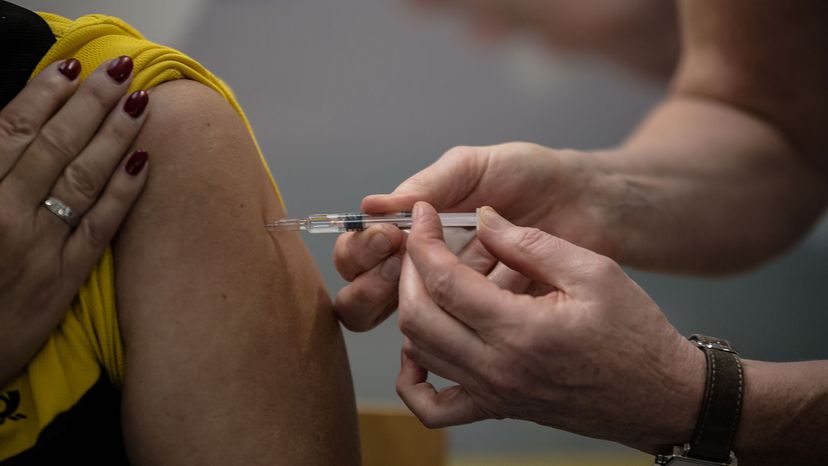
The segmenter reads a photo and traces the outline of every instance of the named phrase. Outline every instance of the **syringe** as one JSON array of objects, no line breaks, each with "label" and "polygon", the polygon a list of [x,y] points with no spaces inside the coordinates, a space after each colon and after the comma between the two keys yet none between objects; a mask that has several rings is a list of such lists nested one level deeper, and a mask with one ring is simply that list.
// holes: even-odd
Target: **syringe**
[{"label": "syringe", "polygon": [[[277,231],[306,231],[312,233],[339,233],[351,231],[363,231],[372,225],[385,223],[394,225],[402,229],[411,229],[412,217],[410,212],[400,212],[391,214],[379,215],[373,215],[358,213],[317,214],[304,218],[281,219],[265,224],[266,229]],[[472,229],[477,227],[478,213],[438,213],[443,227],[459,227]]]}]

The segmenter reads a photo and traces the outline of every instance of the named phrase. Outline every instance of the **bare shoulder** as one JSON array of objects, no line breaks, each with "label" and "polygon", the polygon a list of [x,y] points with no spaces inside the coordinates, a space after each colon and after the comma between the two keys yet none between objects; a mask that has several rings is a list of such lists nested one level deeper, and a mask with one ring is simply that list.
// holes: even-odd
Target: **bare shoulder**
[{"label": "bare shoulder", "polygon": [[271,235],[264,229],[264,221],[283,214],[250,134],[237,113],[220,95],[195,82],[177,81],[158,86],[151,93],[148,120],[135,144],[149,152],[148,183],[117,239],[114,252],[119,323],[125,347],[126,365],[123,404],[124,435],[133,464],[358,464],[354,401],[344,344],[321,279],[298,234]]},{"label": "bare shoulder", "polygon": [[145,197],[152,197],[154,192],[165,193],[186,190],[192,195],[208,197],[214,202],[229,201],[240,195],[260,195],[269,215],[279,215],[279,207],[252,139],[240,116],[223,97],[213,90],[194,81],[179,80],[162,84],[152,90],[148,120],[136,144],[149,152],[152,172]]}]

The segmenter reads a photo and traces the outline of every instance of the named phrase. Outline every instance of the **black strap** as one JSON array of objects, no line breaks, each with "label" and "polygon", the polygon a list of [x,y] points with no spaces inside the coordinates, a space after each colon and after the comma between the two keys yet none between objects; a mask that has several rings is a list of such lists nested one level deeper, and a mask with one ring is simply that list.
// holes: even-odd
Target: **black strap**
[{"label": "black strap", "polygon": [[44,55],[55,42],[55,38],[46,22],[39,16],[33,12],[5,1],[0,0],[0,110],[26,85],[29,77]]},{"label": "black strap", "polygon": [[701,409],[687,455],[694,458],[728,464],[741,412],[744,380],[740,359],[727,341],[700,335],[693,335],[689,338],[706,354],[707,365],[705,391]]}]

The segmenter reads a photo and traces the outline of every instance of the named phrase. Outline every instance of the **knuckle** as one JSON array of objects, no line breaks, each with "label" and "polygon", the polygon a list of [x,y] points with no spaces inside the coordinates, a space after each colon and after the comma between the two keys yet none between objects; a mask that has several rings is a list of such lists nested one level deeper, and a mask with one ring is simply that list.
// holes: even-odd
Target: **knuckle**
[{"label": "knuckle", "polygon": [[591,266],[593,273],[599,277],[609,277],[617,274],[622,269],[618,263],[606,256],[597,255],[593,260]]},{"label": "knuckle", "polygon": [[7,109],[0,114],[0,136],[4,139],[11,139],[24,141],[31,141],[36,135],[39,129],[30,116],[20,111],[13,109]]},{"label": "knuckle", "polygon": [[419,319],[421,315],[418,304],[409,303],[405,308],[401,305],[399,306],[398,313],[398,325],[401,332],[405,335],[417,335],[419,324]]},{"label": "knuckle", "polygon": [[470,146],[455,146],[444,153],[443,157],[449,158],[450,157],[462,158],[469,157],[473,157],[477,156],[479,152],[478,148]]},{"label": "knuckle", "polygon": [[123,92],[112,85],[102,76],[97,77],[94,75],[84,83],[79,92],[84,98],[90,100],[92,105],[96,106],[98,111],[108,111],[114,102]]},{"label": "knuckle", "polygon": [[347,317],[341,316],[341,321],[344,326],[350,331],[355,332],[366,332],[374,328],[373,321],[364,317],[361,315],[357,315],[355,316],[349,316]]},{"label": "knuckle", "polygon": [[126,118],[120,118],[107,125],[106,124],[103,135],[107,138],[115,143],[106,146],[112,154],[120,156],[128,144],[133,140],[137,130],[136,125],[129,125]]},{"label": "knuckle", "polygon": [[457,282],[455,271],[456,265],[447,269],[437,270],[429,273],[427,280],[427,287],[431,296],[435,301],[445,305],[450,305],[455,293],[455,289]]},{"label": "knuckle", "polygon": [[90,246],[96,251],[104,249],[109,243],[114,232],[110,225],[108,225],[91,217],[85,217],[78,227],[86,242]]},{"label": "knuckle", "polygon": [[408,391],[409,385],[398,379],[395,385],[395,389],[398,395],[401,399],[405,400],[408,394]]},{"label": "knuckle", "polygon": [[42,149],[51,157],[64,164],[69,162],[76,156],[80,149],[80,144],[77,138],[72,137],[71,133],[54,127],[46,127],[40,134],[38,140]]},{"label": "knuckle", "polygon": [[402,333],[406,335],[411,334],[414,324],[415,319],[413,315],[415,313],[410,305],[403,306],[403,304],[401,303],[398,310],[398,325]]},{"label": "knuckle", "polygon": [[519,153],[536,154],[541,153],[549,150],[546,148],[538,144],[529,142],[521,141],[512,142],[506,143],[500,146],[505,150],[511,152]]},{"label": "knuckle", "polygon": [[68,166],[65,172],[65,177],[69,188],[72,192],[81,195],[87,202],[96,198],[100,190],[105,183],[104,174],[88,163],[83,163],[77,161]]},{"label": "knuckle", "polygon": [[553,247],[557,245],[553,242],[550,244],[548,235],[542,231],[536,228],[521,228],[516,243],[516,248],[521,255],[530,256],[547,255],[549,247]]},{"label": "knuckle", "polygon": [[366,309],[374,306],[376,299],[374,295],[372,287],[368,286],[358,286],[363,284],[360,283],[351,285],[352,291],[352,296],[354,300],[362,307]]},{"label": "knuckle", "polygon": [[334,311],[339,321],[349,330],[356,332],[360,332],[368,330],[362,306],[354,306],[351,297],[349,287],[346,287],[337,294],[334,304]]},{"label": "knuckle", "polygon": [[422,413],[419,417],[421,422],[423,426],[429,429],[438,429],[444,427],[443,423],[436,417]]},{"label": "knuckle", "polygon": [[[113,180],[109,182],[107,189],[101,196],[113,202],[120,208],[120,217],[125,216],[128,208],[135,203],[138,198],[142,185],[130,183],[120,183],[113,173]],[[105,173],[101,178],[101,188],[107,181]]]}]

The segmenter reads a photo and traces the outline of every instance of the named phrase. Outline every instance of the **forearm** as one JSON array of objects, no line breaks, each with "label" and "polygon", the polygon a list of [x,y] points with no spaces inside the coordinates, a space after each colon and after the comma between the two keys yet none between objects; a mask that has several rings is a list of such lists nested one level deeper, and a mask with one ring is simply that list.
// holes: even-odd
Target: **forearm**
[{"label": "forearm", "polygon": [[703,273],[722,273],[753,265],[784,249],[802,236],[821,214],[828,198],[827,176],[814,168],[791,147],[780,133],[764,121],[731,106],[707,99],[675,94],[658,107],[624,145],[616,149],[583,155],[583,162],[595,174],[587,191],[601,211],[602,230],[607,236],[608,252],[621,262],[648,269]]},{"label": "forearm", "polygon": [[782,250],[803,235],[823,210],[828,196],[828,158],[824,157],[828,137],[823,125],[828,117],[828,93],[824,84],[828,78],[828,63],[823,52],[828,39],[824,24],[828,9],[820,0],[792,2],[756,2],[745,0],[722,2],[696,2],[687,0],[680,2],[683,56],[672,85],[672,93],[621,148],[585,158],[588,165],[599,173],[589,193],[601,205],[609,252],[621,261],[641,267],[675,271],[721,273],[750,266]]},{"label": "forearm", "polygon": [[745,360],[744,364],[745,378],[745,393],[743,410],[734,448],[740,463],[749,466],[787,464],[828,464],[828,444],[825,440],[825,434],[828,430],[828,361],[785,363],[773,363]]}]

